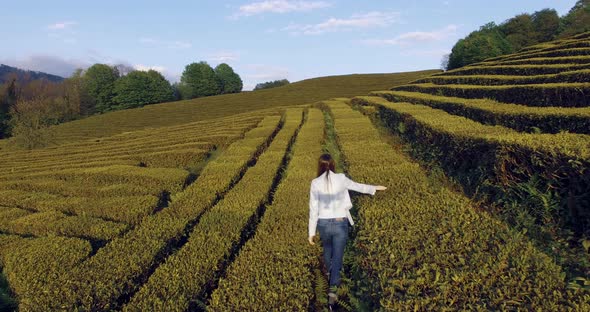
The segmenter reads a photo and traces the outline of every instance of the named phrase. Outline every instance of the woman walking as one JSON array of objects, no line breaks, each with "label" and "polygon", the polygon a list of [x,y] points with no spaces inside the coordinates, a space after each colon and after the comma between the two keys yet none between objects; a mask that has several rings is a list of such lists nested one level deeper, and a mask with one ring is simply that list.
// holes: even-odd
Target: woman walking
[{"label": "woman walking", "polygon": [[318,177],[311,181],[310,195],[309,244],[314,244],[313,239],[316,233],[316,227],[319,231],[322,244],[325,264],[328,271],[330,290],[328,295],[330,307],[336,302],[337,298],[335,291],[340,282],[340,271],[342,267],[343,254],[348,238],[349,226],[354,224],[349,211],[352,205],[348,191],[351,190],[362,193],[374,195],[377,190],[386,190],[386,187],[356,183],[348,178],[343,174],[334,173],[335,165],[333,158],[328,154],[322,154],[318,162]]}]

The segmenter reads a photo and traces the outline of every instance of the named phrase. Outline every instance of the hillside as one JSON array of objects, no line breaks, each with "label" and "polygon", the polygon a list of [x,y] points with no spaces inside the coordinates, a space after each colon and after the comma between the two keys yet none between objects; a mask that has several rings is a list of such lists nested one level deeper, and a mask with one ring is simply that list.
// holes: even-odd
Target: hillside
[{"label": "hillside", "polygon": [[370,91],[387,88],[405,83],[438,72],[438,69],[414,72],[387,74],[364,74],[324,77],[305,80],[277,88],[272,89],[202,98],[191,100],[166,103],[146,106],[142,108],[113,112],[59,125],[51,129],[57,144],[69,143],[79,140],[114,135],[119,133],[147,128],[154,128],[222,117],[233,114],[243,113],[260,109],[310,103],[339,96],[351,96],[365,94]]},{"label": "hillside", "polygon": [[309,183],[316,175],[317,159],[324,151],[336,156],[348,176],[361,183],[386,185],[388,189],[373,196],[355,196],[354,233],[345,257],[344,284],[338,290],[340,308],[349,311],[439,311],[443,310],[544,311],[590,311],[590,264],[587,257],[589,244],[590,148],[588,101],[588,33],[445,73],[434,71],[393,74],[337,76],[312,79],[273,89],[155,105],[137,109],[114,112],[53,127],[58,146],[29,151],[0,149],[0,266],[20,311],[82,310],[87,311],[323,311],[326,305],[327,283],[319,244],[308,244]]},{"label": "hillside", "polygon": [[26,78],[32,80],[39,80],[43,79],[54,82],[59,82],[65,79],[59,76],[45,73],[36,71],[24,70],[2,64],[0,64],[0,84],[5,83],[8,78],[10,74],[16,74],[19,79],[23,79]]}]

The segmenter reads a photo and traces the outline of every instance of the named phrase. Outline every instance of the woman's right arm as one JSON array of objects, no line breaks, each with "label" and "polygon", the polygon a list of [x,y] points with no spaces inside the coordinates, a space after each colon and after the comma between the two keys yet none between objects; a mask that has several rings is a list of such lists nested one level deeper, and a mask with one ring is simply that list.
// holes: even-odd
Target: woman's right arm
[{"label": "woman's right arm", "polygon": [[374,195],[376,191],[376,187],[374,185],[364,184],[358,183],[352,180],[345,176],[346,182],[346,187],[347,189],[355,191],[361,193]]}]

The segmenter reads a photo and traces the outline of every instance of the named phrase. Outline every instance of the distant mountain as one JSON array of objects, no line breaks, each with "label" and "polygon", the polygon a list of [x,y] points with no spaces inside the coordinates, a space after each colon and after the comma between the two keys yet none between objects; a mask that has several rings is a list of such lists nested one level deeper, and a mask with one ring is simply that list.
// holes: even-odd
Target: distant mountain
[{"label": "distant mountain", "polygon": [[20,79],[27,78],[31,80],[39,80],[44,79],[55,82],[59,82],[65,79],[59,76],[46,73],[42,72],[26,70],[21,69],[1,64],[0,65],[0,84],[3,84],[8,78],[11,73],[16,73]]}]

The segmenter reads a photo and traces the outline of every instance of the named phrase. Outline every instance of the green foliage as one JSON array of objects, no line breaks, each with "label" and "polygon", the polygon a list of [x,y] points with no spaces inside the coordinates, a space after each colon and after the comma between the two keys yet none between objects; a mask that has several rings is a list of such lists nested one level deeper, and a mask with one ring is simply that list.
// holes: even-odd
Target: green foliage
[{"label": "green foliage", "polygon": [[314,274],[312,270],[319,267],[320,252],[318,246],[310,246],[305,237],[293,233],[304,233],[307,226],[309,184],[315,174],[314,170],[310,170],[310,164],[314,164],[321,153],[324,127],[322,113],[316,109],[310,109],[306,120],[298,134],[293,147],[293,154],[288,166],[287,173],[277,188],[272,205],[268,207],[256,230],[255,236],[246,243],[235,260],[228,269],[225,277],[220,280],[218,288],[214,291],[209,302],[208,311],[231,311],[235,310],[258,311],[308,311],[317,290],[313,286]]},{"label": "green foliage", "polygon": [[577,34],[585,32],[590,31],[590,0],[578,0],[574,6],[570,10],[567,15],[562,18],[562,28],[559,37],[563,38]]},{"label": "green foliage", "polygon": [[512,52],[510,45],[497,29],[496,25],[491,23],[481,27],[481,30],[473,32],[464,39],[459,40],[453,48],[449,58],[448,69],[453,69],[474,63],[482,61],[485,59],[505,54]]},{"label": "green foliage", "polygon": [[16,103],[17,99],[16,80],[17,79],[13,79],[7,83],[0,85],[0,139],[2,139],[10,136],[10,114],[11,110]]},{"label": "green foliage", "polygon": [[[151,275],[149,280],[123,309],[124,311],[167,310],[185,310],[189,308],[191,300],[205,301],[205,296],[208,285],[214,284],[236,250],[238,245],[244,243],[244,231],[258,216],[258,207],[267,203],[274,179],[281,168],[282,160],[295,133],[301,123],[302,111],[298,109],[287,111],[286,121],[270,145],[257,159],[255,165],[248,170],[237,185],[228,192],[218,203],[203,214],[198,223],[190,232],[188,242],[174,254]],[[162,290],[163,284],[170,285]]]},{"label": "green foliage", "polygon": [[147,72],[141,71],[133,71],[117,80],[115,84],[114,91],[115,95],[113,99],[114,104],[117,109],[125,109],[139,107],[149,104],[165,102],[173,100],[173,91],[169,82],[158,72],[153,69]]},{"label": "green foliage", "polygon": [[502,102],[545,107],[549,106],[572,107],[584,107],[588,106],[588,99],[590,96],[590,83],[564,83],[513,85],[487,86],[467,85],[437,85],[430,83],[414,84],[396,87],[395,90],[414,92],[421,92],[444,96],[470,98],[476,99],[487,98]]},{"label": "green foliage", "polygon": [[91,248],[90,244],[86,241],[74,238],[54,237],[43,237],[26,241],[13,248],[9,248],[3,256],[4,272],[10,284],[11,288],[19,298],[19,311],[23,305],[26,307],[31,290],[42,289],[55,280],[65,275],[90,254]]},{"label": "green foliage", "polygon": [[213,69],[205,62],[202,61],[198,63],[192,63],[186,66],[180,79],[179,89],[183,99],[190,99],[221,94],[222,88],[221,82]]},{"label": "green foliage", "polygon": [[[557,199],[561,208],[552,210],[554,221],[546,217],[546,214],[537,213],[537,221],[548,226],[557,226],[570,229],[579,235],[586,234],[589,228],[590,218],[584,206],[590,199],[586,191],[590,181],[584,173],[589,164],[590,152],[587,135],[563,133],[553,135],[547,134],[530,134],[518,133],[502,127],[485,126],[464,118],[450,115],[442,111],[423,106],[404,103],[391,103],[379,98],[364,97],[354,100],[359,103],[367,102],[379,106],[381,116],[391,129],[396,129],[399,122],[403,122],[408,129],[401,136],[413,144],[416,156],[427,161],[435,160],[451,176],[455,178],[461,183],[468,194],[485,194],[492,202],[501,201],[507,192],[524,207],[528,204],[537,203],[541,212],[551,208]],[[534,186],[543,196],[531,196],[541,199],[532,201],[530,197],[523,196],[522,182]],[[547,190],[552,190],[553,194],[546,194]],[[531,190],[523,194],[534,194]],[[541,182],[530,184],[533,180]]]},{"label": "green foliage", "polygon": [[239,75],[233,71],[233,70],[228,64],[222,63],[215,67],[214,71],[216,75],[221,82],[222,87],[221,88],[221,94],[238,93],[242,91],[243,85],[242,81]]},{"label": "green foliage", "polygon": [[535,30],[535,40],[538,42],[547,42],[553,40],[556,36],[559,31],[560,23],[560,19],[556,10],[552,9],[543,9],[543,10],[535,12],[532,16],[533,25]]},{"label": "green foliage", "polygon": [[[168,255],[184,235],[188,224],[194,224],[201,214],[212,206],[241,176],[267,143],[272,134],[276,132],[280,117],[268,116],[259,126],[247,132],[243,140],[238,140],[228,147],[225,153],[209,163],[200,174],[197,180],[191,184],[180,194],[173,194],[171,204],[160,212],[144,217],[141,223],[123,236],[115,238],[92,257],[78,266],[61,279],[56,279],[48,287],[30,289],[30,300],[19,308],[33,310],[62,309],[111,310],[120,304],[119,299],[138,290],[138,280],[145,280]],[[159,175],[154,171],[154,177]]]},{"label": "green foliage", "polygon": [[510,44],[513,51],[517,51],[525,47],[533,44],[538,43],[533,36],[530,35],[534,33],[535,26],[533,23],[533,19],[531,15],[524,13],[516,16],[508,20],[499,26],[499,30],[506,39]]},{"label": "green foliage", "polygon": [[493,23],[486,24],[478,31],[472,32],[465,38],[459,40],[453,48],[450,56],[448,69],[452,69],[475,63],[491,57],[502,55],[523,49],[528,46],[549,41],[559,37],[563,38],[585,32],[590,30],[590,2],[586,0],[579,0],[565,17],[560,18],[555,9],[544,9],[531,14],[524,13],[511,18],[497,26]]},{"label": "green foliage", "polygon": [[94,64],[85,71],[84,76],[84,89],[87,93],[91,101],[89,112],[94,112],[103,113],[112,110],[114,105],[113,98],[115,94],[114,90],[115,86],[115,81],[119,78],[119,74],[116,68],[103,64]]},{"label": "green foliage", "polygon": [[[501,222],[482,212],[464,196],[443,186],[434,187],[422,168],[399,151],[383,142],[369,120],[343,103],[334,101],[328,103],[335,118],[335,128],[352,177],[361,180],[380,181],[389,188],[372,199],[359,199],[358,231],[355,241],[355,261],[358,267],[355,280],[365,302],[371,303],[370,311],[439,310],[552,310],[563,308],[583,310],[588,308],[588,295],[583,292],[568,290],[560,268],[546,255],[537,249],[521,234],[513,231]],[[442,118],[430,114],[432,120]],[[441,120],[443,126],[448,120]],[[423,131],[423,136],[431,135]],[[479,152],[478,157],[486,157]]]},{"label": "green foliage", "polygon": [[[576,133],[590,134],[590,107],[571,108],[551,107],[532,107],[499,102],[489,99],[468,99],[457,97],[440,96],[417,92],[395,91],[377,91],[370,94],[383,97],[393,102],[406,102],[425,105],[442,110],[454,115],[459,115],[484,124],[505,126],[523,132],[558,133],[564,131]],[[453,76],[444,76],[445,84],[454,82]],[[435,80],[443,77],[433,76],[431,79]],[[465,79],[472,76],[459,76]]]},{"label": "green foliage", "polygon": [[263,83],[260,83],[255,86],[254,90],[258,90],[274,88],[290,84],[290,82],[286,79],[282,79],[280,80],[276,80]]}]

